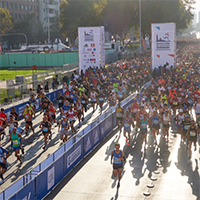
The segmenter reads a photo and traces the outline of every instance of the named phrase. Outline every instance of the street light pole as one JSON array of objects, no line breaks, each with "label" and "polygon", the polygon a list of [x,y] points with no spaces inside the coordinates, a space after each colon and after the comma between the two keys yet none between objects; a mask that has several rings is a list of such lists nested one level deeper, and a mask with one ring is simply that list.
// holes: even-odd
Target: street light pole
[{"label": "street light pole", "polygon": [[49,16],[49,3],[51,3],[47,0],[48,6],[48,43],[50,43],[50,29]]},{"label": "street light pole", "polygon": [[141,35],[141,0],[139,0],[139,17],[140,31],[140,53],[142,53],[142,48]]}]

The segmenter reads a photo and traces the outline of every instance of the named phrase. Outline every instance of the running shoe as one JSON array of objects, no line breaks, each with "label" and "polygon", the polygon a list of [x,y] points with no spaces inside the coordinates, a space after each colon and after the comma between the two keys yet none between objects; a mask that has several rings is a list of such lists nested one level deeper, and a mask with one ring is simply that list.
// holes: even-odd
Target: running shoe
[{"label": "running shoe", "polygon": [[24,148],[22,148],[22,154],[24,154]]},{"label": "running shoe", "polygon": [[168,139],[165,141],[169,142],[169,139]]},{"label": "running shoe", "polygon": [[117,188],[121,187],[120,186],[120,182],[118,180]]},{"label": "running shoe", "polygon": [[3,184],[5,182],[4,178],[1,182],[0,180],[0,184]]},{"label": "running shoe", "polygon": [[21,167],[23,163],[24,162],[20,162],[19,167]]},{"label": "running shoe", "polygon": [[126,137],[126,142],[127,144],[128,140]]},{"label": "running shoe", "polygon": [[52,134],[50,134],[49,137],[50,141],[52,138]]},{"label": "running shoe", "polygon": [[127,146],[130,146],[130,143],[128,142]]},{"label": "running shoe", "polygon": [[195,145],[194,151],[196,151],[196,147]]}]

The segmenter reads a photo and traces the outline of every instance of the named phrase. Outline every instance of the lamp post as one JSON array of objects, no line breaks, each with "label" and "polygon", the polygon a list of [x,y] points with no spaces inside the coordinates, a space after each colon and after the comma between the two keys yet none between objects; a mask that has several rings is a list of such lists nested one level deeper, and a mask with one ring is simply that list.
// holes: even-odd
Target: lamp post
[{"label": "lamp post", "polygon": [[47,15],[48,19],[48,43],[50,43],[50,28],[49,15],[49,7],[50,1],[48,0],[46,2],[46,4],[48,4],[47,8],[48,10],[47,14],[48,16]]},{"label": "lamp post", "polygon": [[142,48],[141,35],[141,0],[139,0],[139,17],[140,31],[140,53],[142,53]]}]

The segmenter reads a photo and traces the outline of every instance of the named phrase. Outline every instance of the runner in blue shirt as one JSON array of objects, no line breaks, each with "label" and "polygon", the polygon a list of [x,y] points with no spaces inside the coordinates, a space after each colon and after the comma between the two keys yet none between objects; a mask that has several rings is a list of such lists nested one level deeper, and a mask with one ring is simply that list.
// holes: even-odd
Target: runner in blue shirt
[{"label": "runner in blue shirt", "polygon": [[7,170],[7,161],[6,161],[7,159],[10,155],[10,153],[6,151],[3,147],[0,146],[0,177],[2,180],[0,183],[1,185],[4,181],[3,175]]},{"label": "runner in blue shirt", "polygon": [[113,174],[116,178],[118,173],[118,184],[117,186],[119,189],[120,185],[121,175],[123,167],[123,161],[122,163],[123,159],[125,162],[125,159],[124,152],[119,149],[120,148],[120,144],[118,143],[115,144],[115,149],[116,150],[112,151],[111,159],[111,163],[113,166]]}]

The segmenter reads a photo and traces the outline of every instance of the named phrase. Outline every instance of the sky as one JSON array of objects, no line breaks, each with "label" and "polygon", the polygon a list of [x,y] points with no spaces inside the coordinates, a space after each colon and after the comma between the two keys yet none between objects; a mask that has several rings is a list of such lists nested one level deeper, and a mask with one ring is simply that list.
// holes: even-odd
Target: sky
[{"label": "sky", "polygon": [[196,0],[196,4],[193,6],[196,8],[195,11],[198,12],[200,11],[200,0]]}]

